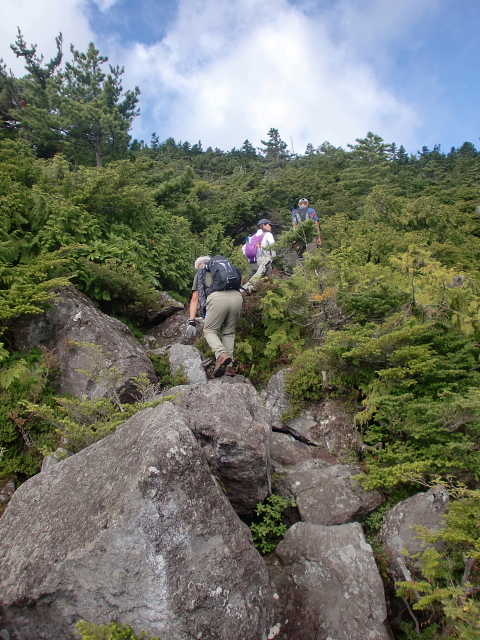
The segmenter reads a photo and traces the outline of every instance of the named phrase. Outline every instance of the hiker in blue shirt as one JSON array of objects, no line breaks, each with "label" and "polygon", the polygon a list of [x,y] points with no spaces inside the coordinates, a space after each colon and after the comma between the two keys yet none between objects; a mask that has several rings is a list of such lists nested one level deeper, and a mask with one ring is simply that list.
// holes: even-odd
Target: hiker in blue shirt
[{"label": "hiker in blue shirt", "polygon": [[305,198],[301,198],[298,203],[298,208],[292,211],[292,218],[293,228],[296,229],[299,224],[309,219],[315,220],[314,221],[317,229],[318,235],[316,243],[318,247],[322,245],[322,241],[320,233],[319,219],[315,209],[309,206],[309,201]]}]

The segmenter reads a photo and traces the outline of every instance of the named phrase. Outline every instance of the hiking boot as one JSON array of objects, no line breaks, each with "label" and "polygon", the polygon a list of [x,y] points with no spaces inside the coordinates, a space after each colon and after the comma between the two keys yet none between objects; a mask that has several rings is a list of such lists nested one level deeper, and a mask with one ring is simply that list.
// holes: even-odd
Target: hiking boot
[{"label": "hiking boot", "polygon": [[227,366],[231,364],[232,360],[231,356],[227,352],[223,352],[218,356],[213,374],[214,378],[218,378],[224,375],[226,370]]},{"label": "hiking boot", "polygon": [[228,365],[226,368],[225,373],[226,376],[230,376],[232,377],[236,375],[236,371],[235,370],[232,366]]}]

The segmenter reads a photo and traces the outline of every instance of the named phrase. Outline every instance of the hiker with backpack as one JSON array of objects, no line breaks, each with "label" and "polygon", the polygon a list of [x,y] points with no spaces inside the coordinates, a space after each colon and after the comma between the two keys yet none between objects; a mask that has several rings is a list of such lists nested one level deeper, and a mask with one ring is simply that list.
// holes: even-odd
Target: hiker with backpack
[{"label": "hiker with backpack", "polygon": [[322,241],[320,233],[319,219],[317,213],[314,208],[310,207],[308,199],[304,198],[301,198],[298,203],[298,208],[292,211],[292,218],[293,228],[296,229],[300,223],[310,219],[314,220],[317,229],[318,235],[316,243],[317,247],[322,245]]},{"label": "hiker with backpack", "polygon": [[185,339],[193,338],[196,334],[196,317],[199,310],[204,319],[204,335],[207,342],[214,352],[216,360],[213,376],[218,378],[224,375],[234,376],[236,372],[231,365],[235,342],[235,332],[240,317],[243,301],[240,291],[241,285],[241,273],[229,260],[222,256],[200,256],[195,262],[196,274],[193,281],[190,305],[190,319],[185,334]]},{"label": "hiker with backpack", "polygon": [[[273,245],[275,241],[272,232],[272,224],[269,219],[263,218],[258,222],[258,230],[248,241],[242,248],[244,254],[249,262],[250,266],[251,276],[257,272],[260,262],[265,263],[264,275],[268,276],[272,274],[273,266],[272,259],[275,255],[274,251],[268,249],[269,246]],[[264,258],[270,258],[267,260],[260,260]]]}]

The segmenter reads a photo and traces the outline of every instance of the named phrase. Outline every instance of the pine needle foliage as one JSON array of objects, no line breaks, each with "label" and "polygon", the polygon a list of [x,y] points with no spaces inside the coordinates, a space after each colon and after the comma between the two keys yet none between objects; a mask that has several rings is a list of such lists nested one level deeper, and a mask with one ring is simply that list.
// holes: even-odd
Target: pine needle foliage
[{"label": "pine needle foliage", "polygon": [[413,610],[418,612],[422,619],[427,619],[441,631],[438,637],[456,639],[471,640],[480,638],[480,491],[459,487],[451,490],[453,500],[450,505],[449,512],[444,516],[445,524],[439,531],[432,531],[420,526],[414,527],[425,545],[430,545],[411,564],[414,575],[412,580],[397,583],[398,595],[411,602]]}]

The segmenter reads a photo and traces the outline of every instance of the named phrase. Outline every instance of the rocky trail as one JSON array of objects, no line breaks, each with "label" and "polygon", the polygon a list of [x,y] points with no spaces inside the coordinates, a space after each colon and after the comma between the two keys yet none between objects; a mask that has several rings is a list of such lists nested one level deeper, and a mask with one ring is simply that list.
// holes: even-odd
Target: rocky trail
[{"label": "rocky trail", "polygon": [[[172,369],[182,366],[190,383],[161,392],[170,398],[162,404],[136,413],[107,437],[64,459],[49,455],[41,472],[16,489],[0,522],[0,639],[5,640],[73,640],[78,619],[105,624],[113,620],[167,640],[387,640],[393,637],[388,625],[384,586],[370,545],[366,541],[361,522],[384,501],[378,491],[365,491],[354,479],[362,470],[341,460],[360,443],[350,410],[335,398],[311,404],[301,415],[283,424],[281,417],[290,405],[285,392],[285,370],[274,375],[261,395],[243,375],[212,380],[205,373],[203,356],[193,345],[180,344],[185,321],[181,306],[166,299],[164,321],[151,331],[143,347],[123,324],[99,312],[89,300],[71,288],[62,292],[53,308],[20,324],[15,336],[18,349],[25,350],[41,345],[58,351],[61,364],[60,392],[99,399],[106,390],[84,373],[91,366],[89,350],[79,345],[89,342],[101,345],[109,355],[109,365],[122,372],[117,391],[123,399],[132,393],[131,378],[145,372],[153,381],[155,377],[148,352],[168,351]],[[390,572],[398,579],[406,579],[401,550],[418,551],[421,545],[410,528],[413,523],[438,528],[449,502],[447,493],[438,488],[405,500],[387,513],[382,538],[390,557]],[[272,491],[297,502],[288,531],[276,551],[263,559],[253,544],[251,532],[244,522]]]}]

